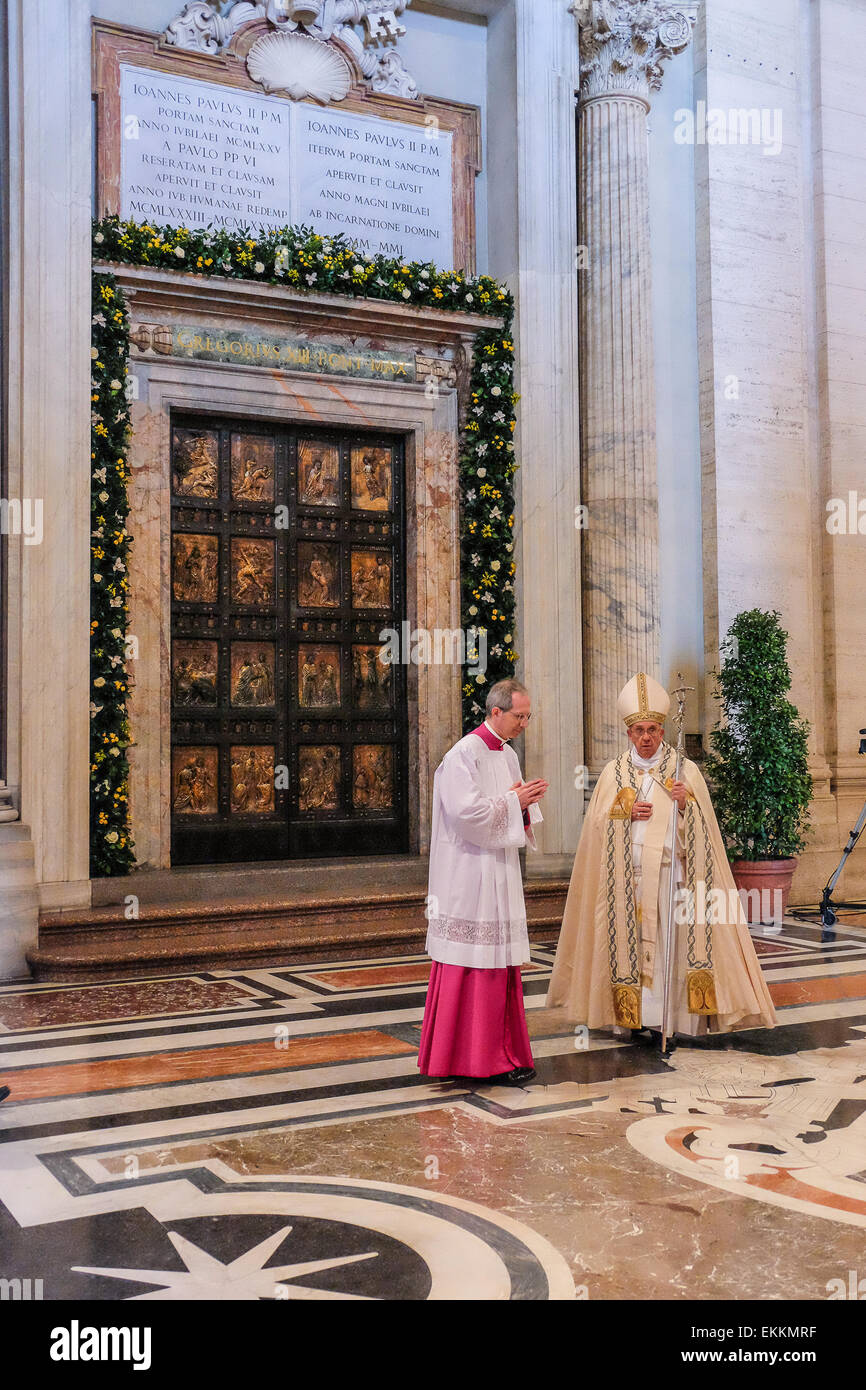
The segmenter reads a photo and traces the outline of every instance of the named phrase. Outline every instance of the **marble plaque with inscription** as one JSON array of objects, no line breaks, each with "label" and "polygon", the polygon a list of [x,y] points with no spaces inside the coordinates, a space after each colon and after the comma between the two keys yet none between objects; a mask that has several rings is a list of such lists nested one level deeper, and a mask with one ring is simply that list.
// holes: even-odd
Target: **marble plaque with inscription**
[{"label": "marble plaque with inscription", "polygon": [[363,249],[408,261],[433,262],[444,269],[454,265],[453,140],[452,131],[349,110],[324,110],[317,105],[120,62],[120,215],[124,219],[198,229],[211,224],[233,230],[271,228],[303,223],[323,235],[344,234]]},{"label": "marble plaque with inscription", "polygon": [[122,65],[120,71],[122,120],[121,173],[121,218],[202,229],[209,223],[231,229],[285,226],[294,221],[290,198],[291,142],[291,102],[189,77]]},{"label": "marble plaque with inscription", "polygon": [[452,164],[452,134],[347,111],[320,110],[300,102],[294,109],[294,143],[298,220],[323,234],[343,233],[366,250],[409,261],[432,262],[444,268],[453,263]]},{"label": "marble plaque with inscription", "polygon": [[164,352],[177,357],[206,361],[229,362],[245,366],[276,367],[320,375],[335,375],[371,380],[394,381],[416,381],[417,373],[414,355],[405,351],[348,346],[330,341],[314,341],[293,335],[278,336],[271,334],[226,329],[211,325],[186,323],[167,330],[169,337]]}]

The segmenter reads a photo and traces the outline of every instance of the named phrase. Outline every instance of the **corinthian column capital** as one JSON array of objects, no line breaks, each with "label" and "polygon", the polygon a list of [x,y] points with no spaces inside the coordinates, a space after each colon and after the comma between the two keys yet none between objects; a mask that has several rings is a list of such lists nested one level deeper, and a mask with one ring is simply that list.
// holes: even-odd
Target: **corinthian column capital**
[{"label": "corinthian column capital", "polygon": [[574,0],[569,8],[578,25],[580,54],[581,103],[600,97],[627,95],[638,98],[649,106],[650,92],[661,88],[662,63],[686,47],[691,40],[694,18],[688,6],[682,7],[659,0]]}]

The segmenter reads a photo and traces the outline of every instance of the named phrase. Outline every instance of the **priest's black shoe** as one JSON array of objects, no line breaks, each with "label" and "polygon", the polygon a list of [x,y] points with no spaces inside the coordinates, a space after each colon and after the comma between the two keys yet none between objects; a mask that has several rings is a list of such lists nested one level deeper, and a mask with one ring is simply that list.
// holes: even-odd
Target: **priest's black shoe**
[{"label": "priest's black shoe", "polygon": [[9,1096],[10,1092],[10,1088],[7,1086],[0,1086],[0,1103],[4,1100]]},{"label": "priest's black shoe", "polygon": [[502,1074],[490,1078],[490,1082],[520,1087],[526,1084],[536,1076],[536,1072],[533,1068],[525,1067],[518,1067],[507,1073]]}]

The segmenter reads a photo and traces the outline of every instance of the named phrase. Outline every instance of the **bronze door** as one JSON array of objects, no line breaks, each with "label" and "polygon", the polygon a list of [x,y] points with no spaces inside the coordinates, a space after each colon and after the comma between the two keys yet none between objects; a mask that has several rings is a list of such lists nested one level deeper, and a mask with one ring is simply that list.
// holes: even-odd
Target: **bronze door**
[{"label": "bronze door", "polygon": [[398,437],[185,416],[172,419],[171,693],[172,862],[178,864],[400,853],[408,849],[406,666],[380,660],[386,631],[400,632],[405,610],[404,449]]}]

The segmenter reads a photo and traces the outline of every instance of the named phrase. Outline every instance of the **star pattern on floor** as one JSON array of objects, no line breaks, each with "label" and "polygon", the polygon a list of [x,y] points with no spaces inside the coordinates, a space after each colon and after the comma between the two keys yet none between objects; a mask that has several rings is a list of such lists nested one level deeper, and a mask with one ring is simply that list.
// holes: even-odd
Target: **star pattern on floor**
[{"label": "star pattern on floor", "polygon": [[201,1300],[225,1299],[244,1300],[308,1298],[312,1297],[341,1300],[361,1300],[363,1295],[326,1291],[308,1286],[281,1282],[376,1258],[378,1251],[266,1268],[267,1263],[293,1229],[289,1224],[232,1261],[225,1263],[174,1231],[167,1231],[168,1237],[186,1267],[183,1272],[72,1266],[74,1272],[105,1276],[129,1281],[160,1285],[158,1290],[132,1296],[131,1301],[156,1300],[162,1299]]}]

